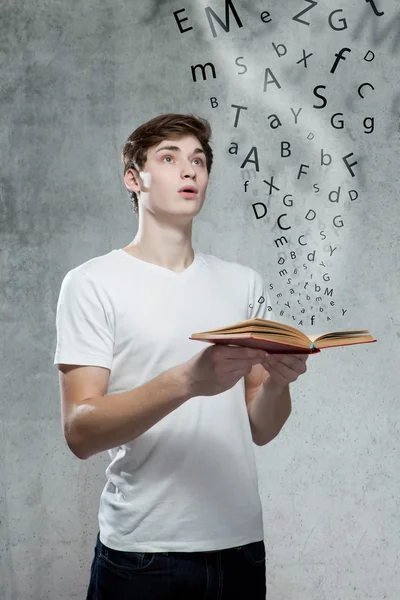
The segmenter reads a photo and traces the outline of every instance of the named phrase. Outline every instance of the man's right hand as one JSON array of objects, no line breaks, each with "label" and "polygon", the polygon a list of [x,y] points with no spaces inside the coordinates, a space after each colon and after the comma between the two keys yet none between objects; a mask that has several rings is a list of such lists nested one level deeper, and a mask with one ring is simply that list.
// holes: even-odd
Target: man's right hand
[{"label": "man's right hand", "polygon": [[183,364],[186,381],[190,397],[201,396],[210,396],[218,394],[231,388],[244,376],[249,374],[253,366],[258,363],[263,364],[266,355],[265,351],[244,347],[235,347],[216,344],[213,344],[200,352]]}]

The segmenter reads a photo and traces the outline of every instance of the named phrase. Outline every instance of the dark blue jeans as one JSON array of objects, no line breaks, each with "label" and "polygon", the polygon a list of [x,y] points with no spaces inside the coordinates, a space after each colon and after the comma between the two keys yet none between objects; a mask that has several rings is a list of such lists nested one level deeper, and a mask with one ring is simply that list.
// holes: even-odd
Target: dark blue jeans
[{"label": "dark blue jeans", "polygon": [[101,542],[98,535],[91,570],[90,581],[86,600],[177,600],[181,599],[200,600],[266,600],[265,548],[263,540],[242,546],[211,552],[166,552],[150,553],[117,551],[104,546]]}]

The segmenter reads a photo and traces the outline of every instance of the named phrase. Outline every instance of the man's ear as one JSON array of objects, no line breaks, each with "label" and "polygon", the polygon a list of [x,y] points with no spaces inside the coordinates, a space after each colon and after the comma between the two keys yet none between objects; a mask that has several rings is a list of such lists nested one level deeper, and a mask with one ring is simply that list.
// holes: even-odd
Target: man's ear
[{"label": "man's ear", "polygon": [[124,178],[124,181],[126,188],[136,193],[140,192],[140,177],[138,173],[135,168],[131,168],[126,171]]}]

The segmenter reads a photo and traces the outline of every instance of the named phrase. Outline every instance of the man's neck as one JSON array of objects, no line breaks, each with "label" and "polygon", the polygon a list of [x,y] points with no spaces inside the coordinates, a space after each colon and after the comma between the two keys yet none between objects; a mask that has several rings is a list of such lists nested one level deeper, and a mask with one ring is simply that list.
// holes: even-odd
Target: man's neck
[{"label": "man's neck", "polygon": [[178,273],[187,269],[192,263],[194,259],[194,251],[191,245],[187,244],[183,247],[168,248],[168,250],[162,251],[158,245],[157,249],[153,246],[144,246],[144,244],[134,240],[128,245],[122,249],[132,256],[139,259],[162,267]]}]

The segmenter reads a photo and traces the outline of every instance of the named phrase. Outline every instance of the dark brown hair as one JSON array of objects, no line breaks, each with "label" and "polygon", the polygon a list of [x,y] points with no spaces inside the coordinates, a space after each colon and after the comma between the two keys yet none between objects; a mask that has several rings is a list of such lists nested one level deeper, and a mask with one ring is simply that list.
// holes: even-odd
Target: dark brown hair
[{"label": "dark brown hair", "polygon": [[[184,114],[167,113],[158,116],[146,122],[133,131],[128,138],[124,146],[121,157],[124,168],[124,176],[128,169],[134,169],[138,172],[144,167],[147,157],[147,153],[148,149],[159,144],[165,139],[177,139],[186,135],[193,135],[199,140],[206,157],[206,164],[208,173],[210,173],[213,161],[213,153],[209,142],[211,135],[211,127],[209,122],[205,119],[189,114]],[[135,192],[128,190],[128,193],[131,199],[132,210],[138,217],[138,200]]]}]

